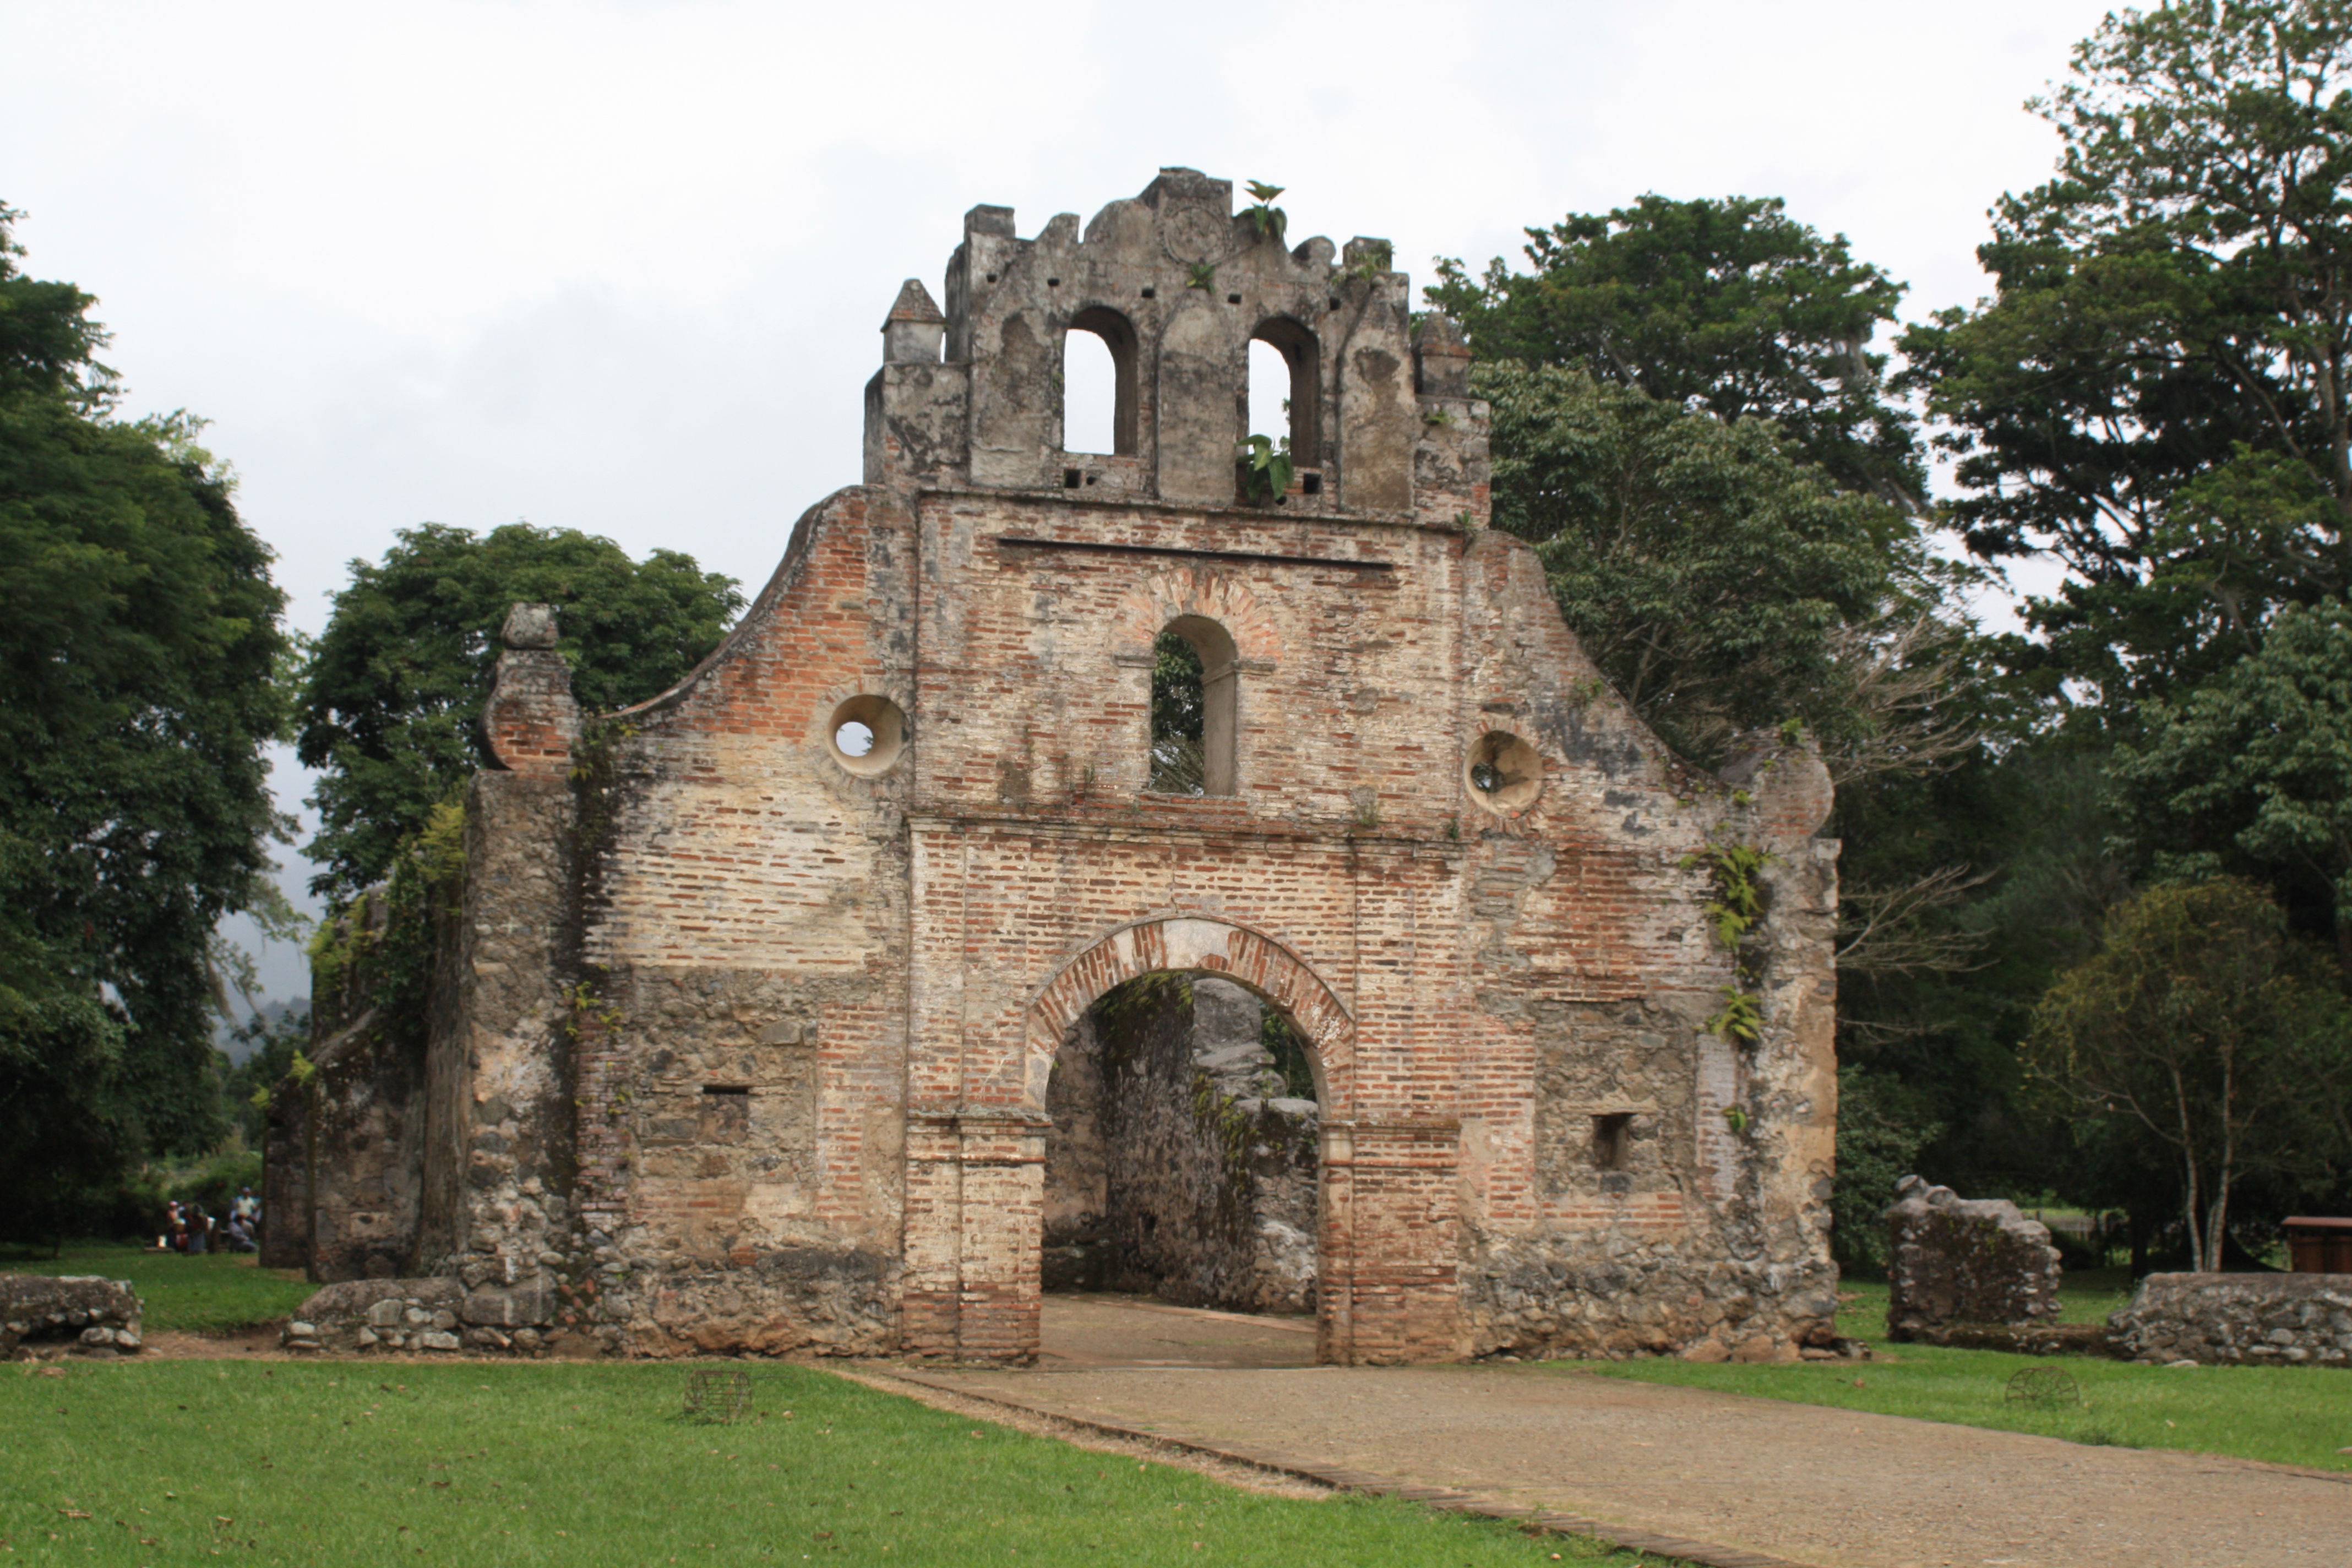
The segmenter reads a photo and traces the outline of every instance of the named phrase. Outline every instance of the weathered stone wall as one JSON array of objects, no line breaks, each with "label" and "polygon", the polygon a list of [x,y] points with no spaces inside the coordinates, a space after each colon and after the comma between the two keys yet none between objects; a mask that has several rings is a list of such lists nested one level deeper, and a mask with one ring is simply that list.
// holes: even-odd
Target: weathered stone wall
[{"label": "weathered stone wall", "polygon": [[15,1359],[52,1344],[83,1354],[132,1354],[142,1350],[143,1306],[129,1281],[108,1280],[99,1277],[50,1277],[0,1274],[0,1361]]},{"label": "weathered stone wall", "polygon": [[2058,1316],[2061,1260],[2045,1226],[2026,1217],[2009,1201],[1965,1200],[1916,1176],[1906,1176],[1897,1184],[1897,1201],[1887,1212],[1890,1238],[1888,1336],[1898,1341],[1933,1337],[1948,1324],[2030,1326]]},{"label": "weathered stone wall", "polygon": [[333,950],[348,956],[316,984],[307,1057],[314,1071],[306,1081],[290,1077],[273,1086],[265,1142],[264,1229],[259,1244],[263,1266],[304,1269],[317,1280],[392,1277],[415,1266],[423,1212],[425,1055],[423,1021],[385,1017],[369,1004],[379,978],[375,948],[388,919],[381,886],[363,894],[331,931]]},{"label": "weathered stone wall", "polygon": [[1113,1128],[1106,1095],[1108,1074],[1094,1014],[1088,1013],[1071,1030],[1052,1068],[1046,1096],[1050,1131],[1045,1140],[1043,1177],[1041,1288],[1047,1291],[1097,1291],[1116,1289],[1124,1268],[1109,1215]]},{"label": "weathered stone wall", "polygon": [[[1002,207],[970,213],[939,310],[919,284],[900,290],[867,400],[866,479],[803,516],[775,574],[719,653],[672,692],[601,724],[580,722],[539,625],[515,622],[487,727],[501,765],[474,789],[466,914],[446,1024],[429,1051],[421,1270],[551,1300],[557,1322],[614,1350],[803,1349],[1021,1358],[1035,1349],[1043,1233],[1084,1216],[1047,1184],[1054,1059],[1090,1005],[1123,981],[1161,971],[1226,979],[1293,1018],[1317,1058],[1320,1353],[1339,1362],[1684,1348],[1782,1355],[1830,1331],[1825,1221],[1834,1107],[1827,774],[1803,748],[1760,746],[1729,782],[1683,768],[1611,693],[1560,622],[1532,551],[1486,528],[1486,423],[1449,324],[1410,330],[1411,285],[1378,240],[1272,246],[1232,209],[1229,184],[1175,169],[1085,225],[1066,214],[1024,241]],[[1153,638],[1180,618],[1213,623],[1233,651],[1204,677],[1230,705],[1229,794],[1174,796],[1148,789]],[[1251,341],[1273,342],[1290,363],[1300,475],[1288,496],[1241,505],[1234,459]],[[1111,342],[1121,385],[1117,452],[1064,451],[1059,367],[1064,336],[1091,327]],[[1735,956],[1706,926],[1709,844],[1767,850],[1768,920]],[[1734,985],[1761,1007],[1757,1038],[1727,1040],[1706,1025]],[[1615,1117],[1621,1167],[1595,1163],[1595,1117]],[[870,752],[835,743],[844,717],[869,727]],[[1307,1185],[1289,1153],[1263,1180]]]},{"label": "weathered stone wall", "polygon": [[2109,1318],[2108,1345],[2121,1358],[2164,1363],[2352,1365],[2352,1275],[2294,1274],[2257,1275],[2176,1273],[2149,1275],[2142,1280],[2130,1305]]}]

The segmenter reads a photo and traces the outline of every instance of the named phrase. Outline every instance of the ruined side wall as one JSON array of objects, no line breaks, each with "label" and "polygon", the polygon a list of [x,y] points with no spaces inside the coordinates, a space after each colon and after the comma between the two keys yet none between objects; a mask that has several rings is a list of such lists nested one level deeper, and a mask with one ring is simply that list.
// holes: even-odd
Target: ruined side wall
[{"label": "ruined side wall", "polygon": [[604,821],[592,826],[584,958],[599,1005],[581,1066],[583,1142],[596,1152],[583,1175],[583,1201],[604,1222],[615,1274],[601,1281],[595,1310],[640,1353],[728,1349],[876,1352],[893,1348],[902,1134],[907,908],[902,799],[912,754],[880,777],[857,777],[835,760],[829,740],[839,703],[869,693],[913,710],[907,621],[913,560],[905,519],[880,492],[850,489],[811,510],[780,570],[721,650],[677,691],[615,719]]},{"label": "ruined side wall", "polygon": [[[1834,848],[1810,838],[1828,811],[1820,763],[1794,748],[1760,760],[1745,790],[1684,768],[1633,718],[1561,625],[1531,550],[1490,532],[1471,546],[1464,599],[1468,651],[1462,731],[1500,732],[1530,745],[1544,763],[1542,790],[1520,808],[1465,813],[1475,1037],[1464,1079],[1465,1292],[1475,1352],[1783,1356],[1828,1333],[1835,1305],[1825,1230],[1834,1086],[1828,938]],[[1734,979],[1733,963],[1701,916],[1710,891],[1702,853],[1711,843],[1755,845],[1777,858],[1765,873],[1772,916],[1748,943],[1747,989],[1761,997],[1768,1023],[1759,1042],[1739,1044],[1709,1026]],[[1623,1142],[1602,1149],[1612,1123]]]},{"label": "ruined side wall", "polygon": [[2352,1364],[2352,1275],[2304,1273],[2263,1275],[2172,1273],[2146,1276],[2127,1307],[2111,1316],[2107,1338],[2110,1352],[2120,1358],[2163,1363],[2191,1362],[2208,1365],[2312,1365],[2341,1368]]},{"label": "ruined side wall", "polygon": [[306,1057],[314,1069],[307,1080],[289,1076],[273,1086],[265,1152],[263,1260],[268,1267],[301,1268],[319,1282],[395,1276],[413,1268],[419,1242],[422,1207],[421,1173],[426,1119],[422,1032],[382,1016],[366,1005],[380,976],[373,955],[384,926],[383,890],[372,889],[340,921],[333,934],[344,960],[338,968],[320,968]]},{"label": "ruined side wall", "polygon": [[1047,1113],[1052,1128],[1045,1140],[1042,1231],[1041,1288],[1048,1291],[1105,1290],[1115,1287],[1119,1269],[1109,1215],[1113,1135],[1101,1042],[1091,1012],[1073,1027],[1055,1059],[1047,1091]]}]

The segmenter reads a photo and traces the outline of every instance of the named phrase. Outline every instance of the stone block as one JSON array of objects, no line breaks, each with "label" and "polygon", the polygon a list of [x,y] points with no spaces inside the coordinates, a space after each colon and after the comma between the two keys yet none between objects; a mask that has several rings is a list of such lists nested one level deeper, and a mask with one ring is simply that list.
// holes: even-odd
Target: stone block
[{"label": "stone block", "polygon": [[462,1348],[460,1340],[456,1334],[438,1331],[428,1331],[418,1336],[418,1342],[424,1350],[435,1352],[456,1352]]},{"label": "stone block", "polygon": [[23,1343],[59,1340],[92,1352],[101,1349],[137,1350],[142,1308],[129,1283],[93,1277],[59,1277],[0,1275],[0,1355],[14,1354]]},{"label": "stone block", "polygon": [[1886,1213],[1891,1246],[1888,1333],[1897,1341],[1928,1338],[1950,1324],[2031,1326],[2055,1318],[2059,1312],[2060,1258],[2045,1226],[2026,1218],[2011,1202],[1965,1199],[1913,1174],[1897,1183],[1897,1201]]},{"label": "stone block", "polygon": [[503,1289],[484,1289],[467,1294],[457,1314],[466,1323],[509,1329],[542,1325],[552,1321],[554,1309],[553,1293],[542,1284],[532,1284]]}]

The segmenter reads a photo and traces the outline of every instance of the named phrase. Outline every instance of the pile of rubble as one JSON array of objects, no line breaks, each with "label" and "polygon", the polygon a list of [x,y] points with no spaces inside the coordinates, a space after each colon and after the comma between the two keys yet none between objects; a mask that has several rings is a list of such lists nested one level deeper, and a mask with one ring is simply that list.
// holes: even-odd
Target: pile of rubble
[{"label": "pile of rubble", "polygon": [[135,1353],[142,1348],[142,1305],[128,1281],[114,1281],[97,1277],[51,1277],[0,1275],[0,1359],[12,1359],[28,1352],[24,1347],[56,1342],[77,1352],[91,1354]]}]

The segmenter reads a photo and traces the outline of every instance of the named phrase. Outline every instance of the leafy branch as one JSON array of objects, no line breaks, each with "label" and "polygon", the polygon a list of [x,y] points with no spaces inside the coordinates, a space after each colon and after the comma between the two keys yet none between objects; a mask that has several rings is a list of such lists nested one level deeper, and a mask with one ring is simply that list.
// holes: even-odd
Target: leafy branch
[{"label": "leafy branch", "polygon": [[1702,909],[1718,941],[1733,954],[1734,984],[1722,988],[1723,1006],[1706,1021],[1707,1029],[1724,1038],[1752,1044],[1760,1039],[1764,1020],[1760,996],[1751,989],[1758,978],[1741,953],[1742,944],[1764,915],[1765,895],[1759,876],[1778,858],[1756,846],[1733,843],[1713,843],[1682,858],[1684,869],[1706,868],[1712,892]]}]

